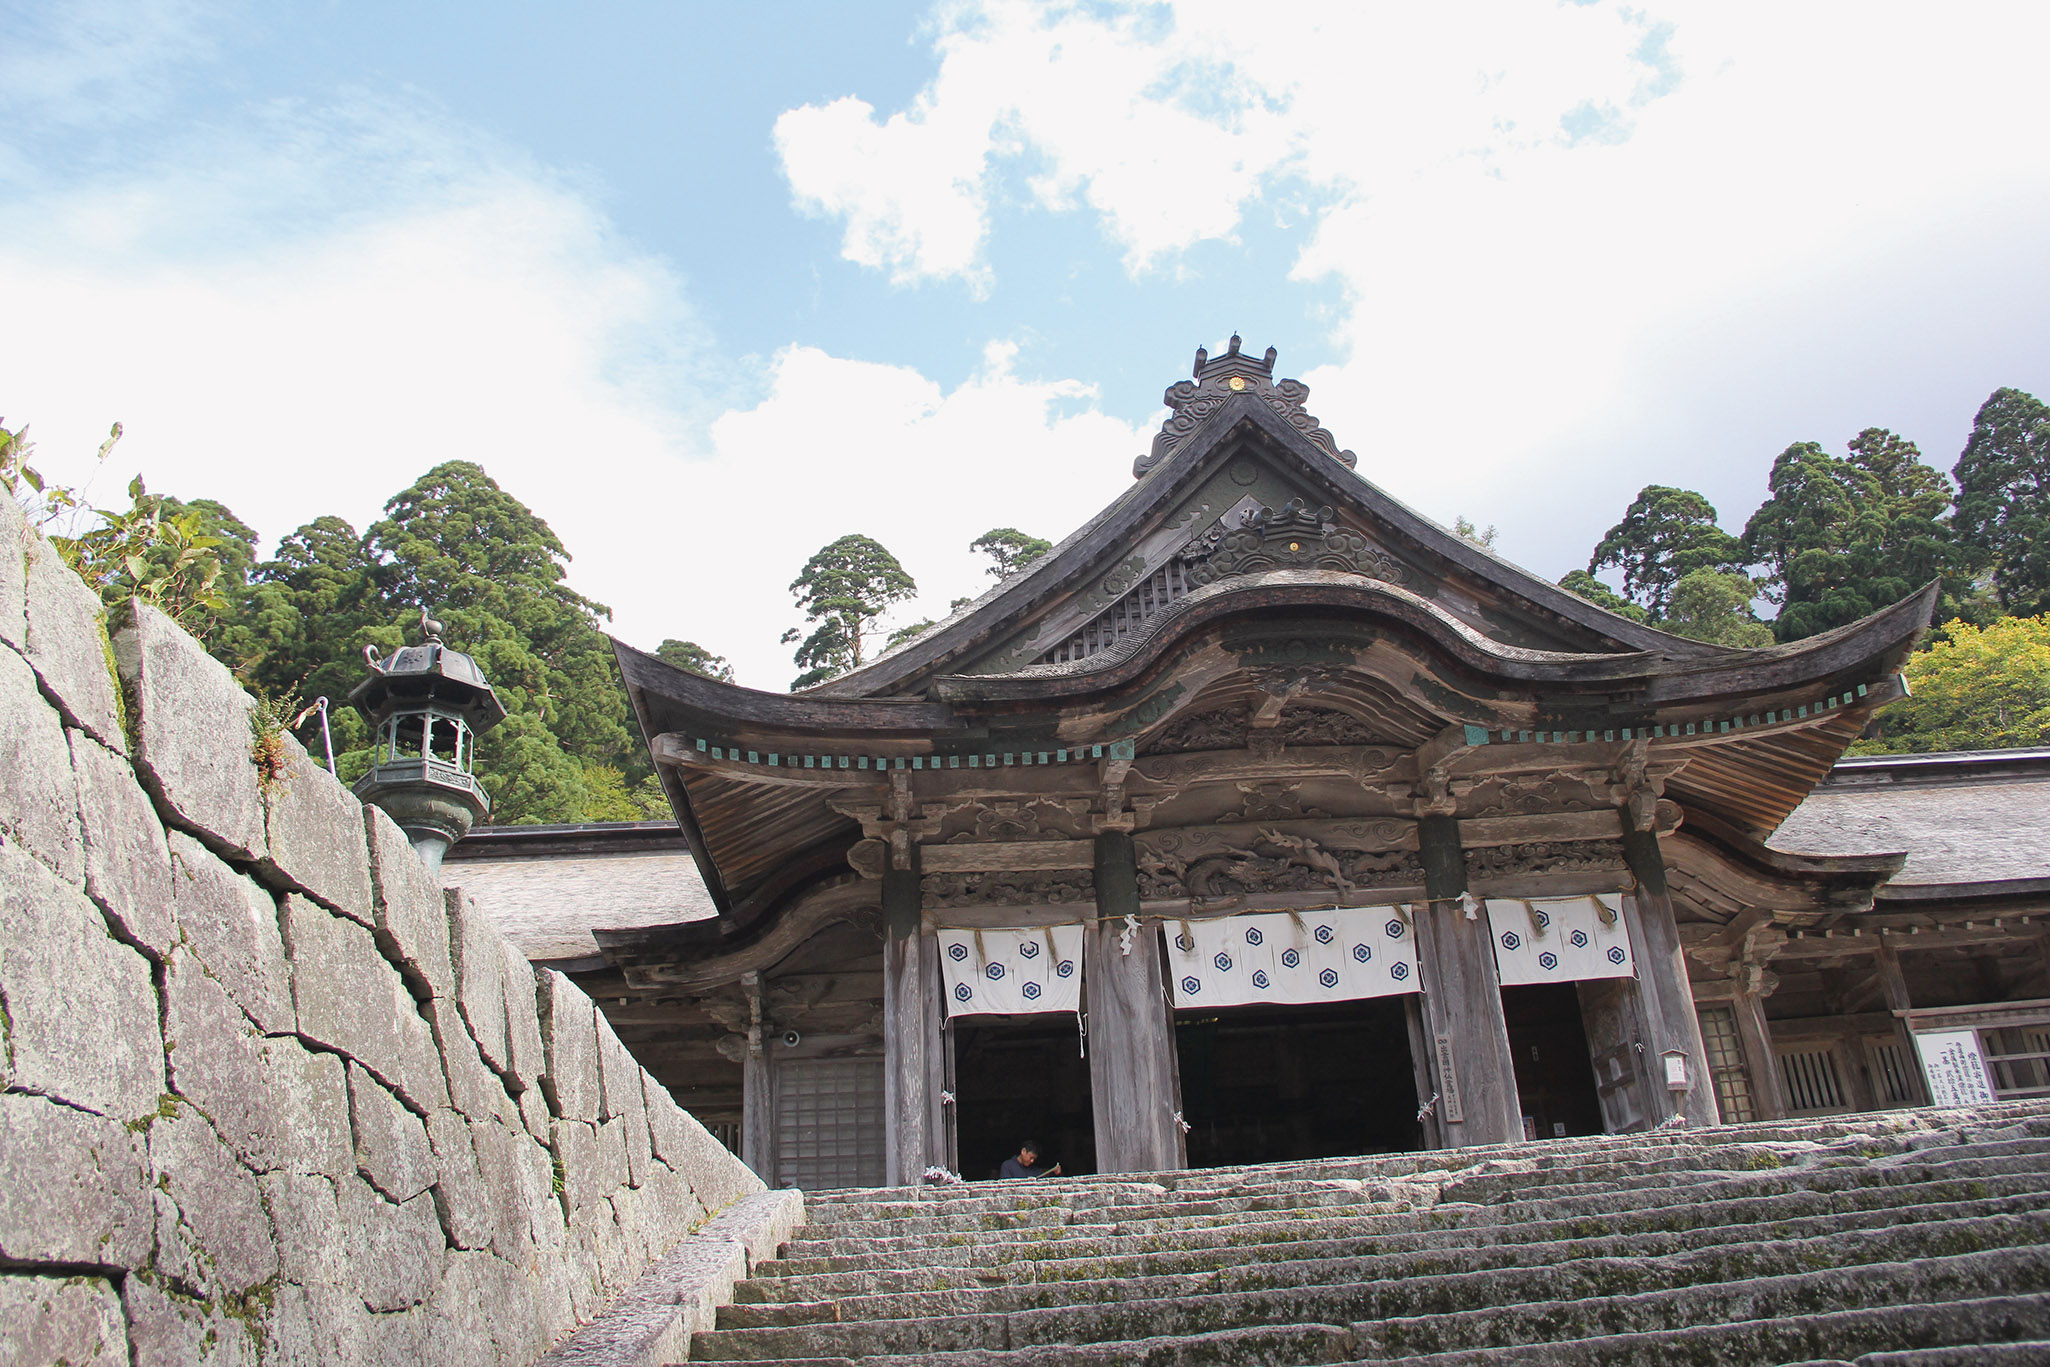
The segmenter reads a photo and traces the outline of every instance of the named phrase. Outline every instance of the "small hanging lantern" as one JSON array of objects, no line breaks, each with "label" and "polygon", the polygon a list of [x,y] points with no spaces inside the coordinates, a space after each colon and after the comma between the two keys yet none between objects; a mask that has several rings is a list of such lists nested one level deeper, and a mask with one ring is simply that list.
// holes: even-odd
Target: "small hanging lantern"
[{"label": "small hanging lantern", "polygon": [[475,738],[502,721],[506,713],[474,659],[441,643],[442,625],[421,609],[422,644],[403,647],[380,660],[373,645],[363,651],[372,673],[348,697],[375,731],[374,765],[353,787],[360,799],[384,809],[401,826],[428,867],[437,871],[447,848],[464,837],[490,810],[490,799],[473,775]]}]

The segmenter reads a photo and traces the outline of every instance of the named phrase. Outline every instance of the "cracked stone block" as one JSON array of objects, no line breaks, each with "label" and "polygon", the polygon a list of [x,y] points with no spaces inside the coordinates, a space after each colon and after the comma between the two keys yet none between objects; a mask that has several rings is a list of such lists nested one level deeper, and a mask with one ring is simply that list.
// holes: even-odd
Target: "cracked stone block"
[{"label": "cracked stone block", "polygon": [[531,1242],[530,1223],[526,1202],[526,1173],[522,1160],[522,1148],[532,1143],[523,1130],[515,1130],[493,1124],[472,1125],[470,1137],[478,1171],[494,1223],[491,1246],[502,1258],[517,1259],[523,1257]]},{"label": "cracked stone block", "polygon": [[113,938],[100,911],[79,890],[60,881],[42,865],[11,846],[0,846],[0,1001],[5,1001],[11,1088],[41,1094],[125,1121],[153,1112],[164,1089],[163,1053],[156,994],[148,958]]},{"label": "cracked stone block", "polygon": [[509,1124],[519,1123],[518,1107],[506,1091],[501,1078],[486,1066],[452,998],[435,998],[421,1005],[420,1011],[429,1025],[444,1070],[451,1104],[468,1119],[479,1121],[499,1120]]},{"label": "cracked stone block", "polygon": [[261,865],[266,875],[369,927],[373,922],[369,854],[363,834],[362,803],[333,776],[313,761],[295,738],[283,734],[279,739],[284,770],[262,791],[267,856]]},{"label": "cracked stone block", "polygon": [[430,1113],[425,1123],[436,1165],[435,1206],[448,1244],[459,1249],[489,1248],[497,1222],[479,1169],[469,1125],[461,1114],[448,1108]]},{"label": "cracked stone block", "polygon": [[423,1123],[360,1066],[349,1064],[347,1078],[357,1170],[389,1201],[401,1204],[433,1188],[436,1178],[435,1159]]},{"label": "cracked stone block", "polygon": [[369,930],[297,894],[288,894],[282,903],[284,938],[290,955],[292,992],[301,1037],[352,1057],[422,1112],[447,1104],[446,1085],[430,1031],[398,973],[379,953]]},{"label": "cracked stone block", "polygon": [[471,1344],[472,1362],[530,1363],[547,1347],[548,1337],[535,1310],[533,1279],[521,1269],[483,1251],[450,1253],[440,1286],[426,1308],[430,1342]]},{"label": "cracked stone block", "polygon": [[503,962],[501,977],[503,985],[510,1073],[520,1091],[524,1093],[537,1088],[546,1064],[538,1020],[535,971],[522,952],[500,936],[499,943]]},{"label": "cracked stone block", "polygon": [[486,1064],[501,1075],[511,1073],[502,941],[488,914],[460,888],[447,891],[446,904],[456,976],[456,1002]]},{"label": "cracked stone block", "polygon": [[629,1183],[639,1187],[647,1177],[652,1155],[641,1068],[600,1012],[596,1019],[600,1073],[602,1114],[607,1122],[618,1122],[625,1150]]},{"label": "cracked stone block", "polygon": [[375,931],[379,946],[408,979],[418,997],[452,998],[455,988],[448,919],[442,887],[433,873],[426,868],[398,825],[381,809],[365,805],[362,809],[372,884],[372,901]]},{"label": "cracked stone block", "polygon": [[0,1275],[0,1362],[15,1364],[64,1364],[68,1367],[128,1367],[130,1362],[128,1338],[119,1295],[105,1278]]},{"label": "cracked stone block", "polygon": [[145,1155],[140,1138],[121,1123],[28,1095],[0,1094],[0,1192],[35,1193],[35,1200],[0,1199],[0,1261],[138,1267],[151,1251],[154,1217]]},{"label": "cracked stone block", "polygon": [[600,1088],[598,1068],[595,1006],[586,995],[558,971],[545,970],[537,975],[537,1004],[546,1062],[540,1083],[556,1116],[594,1124],[600,1119]]},{"label": "cracked stone block", "polygon": [[83,839],[78,817],[78,799],[64,727],[56,711],[48,706],[37,691],[34,674],[22,659],[11,651],[0,650],[0,753],[7,757],[8,782],[0,786],[0,838],[27,850],[68,882],[82,883],[84,875]]},{"label": "cracked stone block", "polygon": [[206,1114],[240,1160],[256,1172],[283,1170],[339,1176],[355,1170],[349,1143],[349,1112],[341,1058],[308,1050],[292,1037],[266,1037],[249,1022],[219,983],[205,973],[190,949],[175,949],[164,969],[164,1021],[171,1086]]},{"label": "cracked stone block", "polygon": [[168,821],[183,827],[229,858],[253,862],[265,854],[262,799],[251,753],[254,735],[250,718],[254,704],[229,671],[159,610],[137,603],[128,623],[114,633],[115,655],[122,683],[131,702],[137,773]]},{"label": "cracked stone block", "polygon": [[31,534],[22,511],[11,498],[0,509],[0,643],[19,651],[25,647],[26,561],[27,548]]},{"label": "cracked stone block", "polygon": [[252,879],[240,875],[185,832],[171,831],[167,838],[172,861],[172,913],[180,935],[251,1020],[267,1033],[285,1034],[294,1030],[295,1020],[285,948],[280,929],[278,905],[271,893]]},{"label": "cracked stone block", "polygon": [[261,1339],[244,1316],[262,1316],[262,1301],[246,1302],[238,1315],[231,1316],[212,1300],[203,1300],[170,1292],[138,1275],[123,1280],[120,1299],[126,1320],[133,1367],[258,1367],[257,1347]]},{"label": "cracked stone block", "polygon": [[161,960],[175,939],[171,913],[172,887],[169,848],[163,827],[125,758],[78,731],[67,731],[83,841],[83,873],[86,890],[126,938]]},{"label": "cracked stone block", "polygon": [[582,1121],[558,1120],[553,1127],[552,1150],[561,1169],[563,1186],[562,1197],[569,1221],[574,1225],[609,1194],[614,1187],[604,1181],[603,1165],[599,1161],[596,1126]]},{"label": "cracked stone block", "polygon": [[49,542],[36,538],[30,542],[26,563],[26,658],[69,724],[81,728],[98,741],[118,751],[126,751],[115,677],[105,640],[101,600],[63,562]]},{"label": "cracked stone block", "polygon": [[687,1179],[693,1192],[706,1210],[716,1214],[742,1199],[768,1190],[766,1183],[704,1128],[695,1117],[679,1108],[677,1126],[681,1129],[682,1151],[673,1158],[665,1154],[666,1161]]},{"label": "cracked stone block", "polygon": [[336,1208],[342,1242],[342,1258],[347,1284],[373,1312],[399,1312],[428,1299],[439,1279],[446,1245],[431,1195],[422,1194],[402,1203],[391,1203],[362,1180],[350,1176],[335,1183]]},{"label": "cracked stone block", "polygon": [[172,1113],[153,1120],[148,1128],[148,1147],[157,1206],[156,1268],[180,1284],[209,1295],[239,1297],[275,1276],[280,1266],[269,1219],[258,1191],[257,1178],[242,1166],[201,1115],[189,1105],[171,1105]]}]

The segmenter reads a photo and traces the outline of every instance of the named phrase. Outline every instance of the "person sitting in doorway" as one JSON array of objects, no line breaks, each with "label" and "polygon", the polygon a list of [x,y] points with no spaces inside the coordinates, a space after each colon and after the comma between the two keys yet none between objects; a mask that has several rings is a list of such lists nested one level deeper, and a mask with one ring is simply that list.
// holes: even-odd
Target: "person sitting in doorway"
[{"label": "person sitting in doorway", "polygon": [[1035,1141],[1029,1139],[1022,1142],[1017,1156],[1003,1160],[998,1173],[999,1179],[1033,1178],[1060,1175],[1062,1170],[1059,1163],[1043,1167],[1038,1164],[1039,1148]]}]

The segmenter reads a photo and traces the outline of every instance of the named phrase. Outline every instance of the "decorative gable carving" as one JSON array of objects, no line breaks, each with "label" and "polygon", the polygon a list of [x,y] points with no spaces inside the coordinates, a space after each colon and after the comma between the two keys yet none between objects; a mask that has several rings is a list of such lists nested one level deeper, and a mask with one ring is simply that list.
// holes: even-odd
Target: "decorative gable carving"
[{"label": "decorative gable carving", "polygon": [[1199,587],[1227,577],[1279,569],[1322,569],[1353,573],[1397,585],[1408,580],[1407,568],[1358,534],[1334,525],[1334,510],[1327,506],[1312,510],[1298,497],[1278,511],[1263,507],[1247,515],[1245,527],[1227,532],[1207,555],[1190,563],[1187,573],[1191,584]]},{"label": "decorative gable carving", "polygon": [[1232,397],[1247,393],[1259,399],[1324,452],[1351,469],[1357,465],[1355,453],[1340,449],[1331,433],[1304,409],[1310,388],[1296,379],[1272,379],[1277,353],[1271,346],[1258,362],[1240,351],[1241,339],[1234,334],[1226,354],[1212,361],[1204,349],[1197,350],[1193,379],[1179,382],[1166,390],[1163,400],[1171,412],[1148,452],[1134,461],[1134,477],[1143,476],[1173,453],[1190,434]]}]

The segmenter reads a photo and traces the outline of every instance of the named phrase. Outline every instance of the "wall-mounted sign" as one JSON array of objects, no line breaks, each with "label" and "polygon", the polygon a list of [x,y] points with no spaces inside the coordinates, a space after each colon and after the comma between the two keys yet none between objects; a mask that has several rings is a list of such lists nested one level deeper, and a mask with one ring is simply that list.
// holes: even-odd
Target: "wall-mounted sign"
[{"label": "wall-mounted sign", "polygon": [[1932,1104],[1940,1106],[1960,1106],[1990,1103],[1994,1098],[1976,1032],[1972,1030],[1914,1033],[1913,1038],[1919,1054],[1927,1082]]}]

